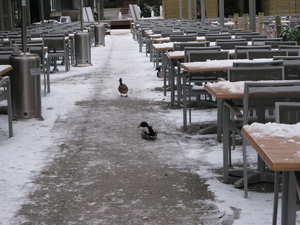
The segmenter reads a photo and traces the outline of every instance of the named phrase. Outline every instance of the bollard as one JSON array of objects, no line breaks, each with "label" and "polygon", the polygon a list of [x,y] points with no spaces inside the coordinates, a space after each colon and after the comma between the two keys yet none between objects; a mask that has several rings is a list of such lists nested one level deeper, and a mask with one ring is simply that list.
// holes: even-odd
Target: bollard
[{"label": "bollard", "polygon": [[105,26],[103,25],[95,25],[95,46],[98,46],[96,47],[103,45],[101,46],[105,46]]},{"label": "bollard", "polygon": [[75,66],[91,66],[91,53],[90,34],[87,32],[80,31],[75,34],[75,62],[76,60]]},{"label": "bollard", "polygon": [[41,91],[40,72],[40,58],[37,54],[25,53],[13,53],[10,59],[10,64],[13,68],[10,78],[11,80],[11,86],[12,108],[12,114],[15,119],[23,119],[38,118],[42,119],[41,110]]}]

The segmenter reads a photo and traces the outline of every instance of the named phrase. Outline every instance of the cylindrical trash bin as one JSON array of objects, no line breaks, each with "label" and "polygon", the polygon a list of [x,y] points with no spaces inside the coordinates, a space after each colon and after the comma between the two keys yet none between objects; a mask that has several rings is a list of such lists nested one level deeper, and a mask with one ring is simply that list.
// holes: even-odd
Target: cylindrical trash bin
[{"label": "cylindrical trash bin", "polygon": [[40,66],[40,58],[37,54],[25,53],[15,53],[10,58],[10,63],[13,68],[10,78],[11,80],[12,113],[15,119],[23,119],[38,118],[42,119],[41,110],[41,88],[40,73],[41,75]]},{"label": "cylindrical trash bin", "polygon": [[91,62],[91,53],[90,34],[87,32],[80,31],[76,33],[75,34],[75,62],[76,60],[75,66],[88,66],[92,65]]},{"label": "cylindrical trash bin", "polygon": [[95,32],[95,46],[105,46],[105,26],[103,25],[96,25],[94,26]]}]

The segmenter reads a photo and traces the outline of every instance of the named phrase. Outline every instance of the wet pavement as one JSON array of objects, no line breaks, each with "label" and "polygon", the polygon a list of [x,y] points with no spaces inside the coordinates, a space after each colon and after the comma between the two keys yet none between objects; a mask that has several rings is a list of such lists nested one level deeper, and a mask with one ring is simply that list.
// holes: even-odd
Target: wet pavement
[{"label": "wet pavement", "polygon": [[[104,63],[92,73],[67,78],[63,81],[69,83],[76,79],[89,80],[93,85],[90,95],[86,99],[76,102],[75,110],[63,116],[58,116],[52,130],[58,137],[50,151],[56,152],[55,157],[33,180],[34,189],[20,209],[12,220],[11,224],[37,224],[41,225],[82,224],[174,224],[178,225],[203,224],[232,224],[234,219],[238,217],[238,210],[233,209],[232,214],[226,215],[218,210],[214,202],[213,194],[208,191],[205,179],[200,178],[195,172],[198,166],[186,159],[183,153],[184,143],[188,144],[189,140],[184,132],[172,130],[162,115],[169,113],[165,103],[140,99],[138,95],[126,97],[110,98],[106,84],[107,79],[118,79],[119,74],[112,74],[112,61]],[[151,141],[141,139],[139,130],[136,128],[143,119],[159,126],[159,134],[157,140]],[[104,47],[109,49],[108,61],[117,43],[117,38],[114,45]]]}]

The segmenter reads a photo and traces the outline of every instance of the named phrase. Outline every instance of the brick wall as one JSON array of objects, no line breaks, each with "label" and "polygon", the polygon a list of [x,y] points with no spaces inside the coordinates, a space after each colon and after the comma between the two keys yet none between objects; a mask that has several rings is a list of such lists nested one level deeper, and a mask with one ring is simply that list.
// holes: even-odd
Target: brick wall
[{"label": "brick wall", "polygon": [[207,0],[205,1],[206,9],[206,18],[213,18],[218,17],[218,0]]},{"label": "brick wall", "polygon": [[299,14],[300,12],[300,8],[299,10],[300,4],[300,0],[264,0],[263,3],[262,7],[263,9],[264,15],[275,15],[294,14]]},{"label": "brick wall", "polygon": [[[177,0],[163,0],[162,2],[164,14],[164,18],[167,19],[177,18],[178,19],[180,18],[179,9],[179,1]],[[182,13],[183,19],[188,19],[188,0],[182,0]],[[194,11],[194,1],[190,1],[192,2],[192,10],[193,16],[191,17],[195,18]]]}]

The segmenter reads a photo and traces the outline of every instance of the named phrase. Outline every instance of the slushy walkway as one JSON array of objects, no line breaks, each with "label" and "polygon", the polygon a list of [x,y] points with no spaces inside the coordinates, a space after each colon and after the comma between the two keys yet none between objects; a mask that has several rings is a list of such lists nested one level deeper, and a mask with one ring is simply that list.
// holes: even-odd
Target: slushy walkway
[{"label": "slushy walkway", "polygon": [[[95,66],[84,69],[73,67],[67,76],[51,74],[51,93],[42,99],[48,114],[54,109],[57,117],[51,129],[51,137],[42,136],[38,141],[52,141],[47,151],[54,153],[53,158],[49,159],[40,171],[35,171],[32,175],[32,187],[27,197],[23,198],[19,211],[4,224],[34,224],[38,225],[89,224],[111,225],[120,224],[132,225],[148,224],[167,225],[165,224],[188,225],[203,224],[207,225],[232,224],[234,220],[239,218],[240,206],[232,202],[231,210],[226,212],[215,205],[214,193],[209,192],[205,183],[214,169],[219,169],[222,161],[222,148],[214,136],[193,137],[190,133],[185,133],[176,127],[177,121],[165,98],[162,94],[162,79],[158,88],[150,87],[157,79],[153,66],[143,52],[138,54],[138,44],[133,41],[129,31],[117,32],[112,31],[112,36],[106,36],[106,47],[92,47],[92,62]],[[141,139],[140,130],[136,127],[144,120],[154,125],[159,132],[157,140],[149,141]],[[72,98],[72,91],[77,95],[81,93],[83,97],[77,100],[66,114],[60,114],[60,108],[66,107],[67,98]],[[117,91],[119,77],[129,86],[129,97],[120,97]],[[211,160],[209,154],[217,146],[219,160]],[[237,196],[243,203],[242,190],[237,193],[230,191],[233,199]],[[193,149],[199,150],[197,157],[191,156]],[[206,113],[216,119],[215,110]],[[263,213],[267,221],[271,221],[271,215]],[[227,184],[226,189],[236,190],[231,185]],[[177,109],[176,113],[181,117],[181,110]],[[272,201],[267,203],[271,211]]]}]

